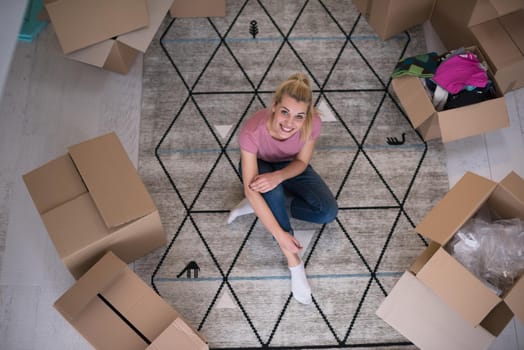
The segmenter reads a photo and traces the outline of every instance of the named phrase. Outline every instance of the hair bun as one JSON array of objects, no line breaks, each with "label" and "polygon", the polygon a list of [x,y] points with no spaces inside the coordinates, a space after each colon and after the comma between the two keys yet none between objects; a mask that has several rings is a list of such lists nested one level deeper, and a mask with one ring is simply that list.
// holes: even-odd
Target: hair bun
[{"label": "hair bun", "polygon": [[310,82],[308,76],[303,73],[294,73],[296,74],[292,74],[288,79],[289,80],[296,80],[305,84],[309,87],[310,86]]}]

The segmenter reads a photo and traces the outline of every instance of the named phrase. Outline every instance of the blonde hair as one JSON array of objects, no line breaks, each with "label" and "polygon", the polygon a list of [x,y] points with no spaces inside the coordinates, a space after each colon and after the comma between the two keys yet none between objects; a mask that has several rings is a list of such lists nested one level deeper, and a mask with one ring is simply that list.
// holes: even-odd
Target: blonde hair
[{"label": "blonde hair", "polygon": [[[305,119],[301,132],[301,138],[304,142],[309,139],[311,135],[313,123],[313,118],[315,111],[313,104],[312,90],[310,81],[306,75],[302,73],[295,73],[289,77],[278,86],[273,96],[272,105],[275,106],[282,102],[283,97],[286,95],[300,102],[306,103],[308,105]],[[273,111],[271,115],[271,122],[274,118],[275,112]]]}]

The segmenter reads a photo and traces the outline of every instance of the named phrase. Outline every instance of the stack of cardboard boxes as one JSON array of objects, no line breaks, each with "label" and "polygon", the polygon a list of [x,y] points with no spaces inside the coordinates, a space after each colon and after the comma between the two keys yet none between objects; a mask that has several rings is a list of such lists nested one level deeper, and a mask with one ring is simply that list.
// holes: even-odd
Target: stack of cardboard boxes
[{"label": "stack of cardboard boxes", "polygon": [[53,26],[62,50],[66,57],[118,73],[125,74],[129,71],[135,61],[138,54],[146,51],[166,15],[169,11],[173,17],[198,17],[225,16],[225,0],[72,0],[45,0],[45,13],[41,16],[49,19]]},{"label": "stack of cardboard boxes", "polygon": [[184,349],[208,349],[205,340],[183,320],[181,316],[125,265],[163,246],[167,243],[158,210],[115,133],[110,133],[69,147],[69,152],[24,175],[23,179],[36,207],[61,259],[77,281],[55,304],[55,308],[97,349],[153,349],[157,350],[172,349],[175,344]]},{"label": "stack of cardboard boxes", "polygon": [[[434,349],[487,349],[514,316],[524,324],[524,277],[519,278],[511,289],[500,296],[490,289],[443,248],[467,221],[482,211],[489,211],[495,219],[524,218],[524,179],[512,171],[499,184],[468,171],[414,229],[430,241],[429,246],[403,275],[377,311],[377,315],[423,350]],[[385,40],[417,24],[429,21],[448,51],[464,47],[488,63],[488,75],[496,87],[496,98],[468,106],[437,112],[418,77],[405,76],[392,79],[392,87],[409,119],[425,140],[438,138],[447,142],[509,126],[504,93],[524,86],[524,0],[432,0],[412,1],[390,0],[353,0],[356,6],[381,39]]]},{"label": "stack of cardboard boxes", "polygon": [[[53,306],[97,349],[165,350],[174,348],[196,350],[209,349],[206,341],[168,304],[125,265],[167,244],[158,210],[115,133],[110,133],[69,147],[67,153],[24,175],[23,179],[60,258],[77,281]],[[112,71],[124,74],[128,72],[139,53],[145,52],[168,12],[177,17],[225,16],[225,0],[45,0],[45,13],[40,15],[51,20],[59,43],[66,57]]]}]

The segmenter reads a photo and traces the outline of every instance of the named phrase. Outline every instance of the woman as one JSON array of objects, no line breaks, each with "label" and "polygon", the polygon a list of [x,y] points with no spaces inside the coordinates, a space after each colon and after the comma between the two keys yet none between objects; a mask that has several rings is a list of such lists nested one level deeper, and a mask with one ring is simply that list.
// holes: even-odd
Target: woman
[{"label": "woman", "polygon": [[335,219],[338,209],[335,198],[325,183],[309,164],[314,150],[316,140],[320,134],[321,121],[313,106],[311,84],[308,78],[303,74],[298,73],[291,76],[277,88],[270,108],[258,111],[246,121],[240,132],[239,141],[241,152],[241,160],[240,169],[244,187],[245,199],[231,211],[228,223],[232,222],[236,217],[253,211],[276,240],[287,260],[291,272],[292,290],[295,299],[304,304],[312,303],[311,292],[306,276],[303,263],[297,254],[302,248],[301,244],[294,236],[286,206],[286,194],[291,195],[290,212],[293,218],[321,224],[327,223]]}]

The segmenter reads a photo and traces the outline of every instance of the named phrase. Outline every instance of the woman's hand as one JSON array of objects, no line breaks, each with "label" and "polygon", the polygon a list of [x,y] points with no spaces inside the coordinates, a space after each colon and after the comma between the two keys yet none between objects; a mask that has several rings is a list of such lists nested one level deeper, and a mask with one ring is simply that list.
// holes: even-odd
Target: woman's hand
[{"label": "woman's hand", "polygon": [[249,184],[249,188],[254,191],[261,193],[265,193],[272,190],[279,185],[283,181],[278,171],[271,172],[262,174],[255,176],[254,180]]},{"label": "woman's hand", "polygon": [[286,232],[283,233],[275,237],[282,250],[292,253],[296,254],[303,248],[299,241],[292,235]]}]

